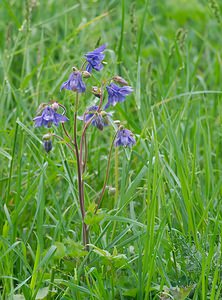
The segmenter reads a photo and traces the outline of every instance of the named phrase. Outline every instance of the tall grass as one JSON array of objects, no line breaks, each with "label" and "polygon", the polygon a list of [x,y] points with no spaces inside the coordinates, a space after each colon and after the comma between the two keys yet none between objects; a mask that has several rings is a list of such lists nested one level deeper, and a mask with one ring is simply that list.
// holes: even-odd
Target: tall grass
[{"label": "tall grass", "polygon": [[[0,159],[0,299],[7,299],[218,299],[222,299],[221,268],[221,234],[222,156],[221,113],[222,108],[221,71],[221,5],[219,1],[160,1],[47,1],[4,1],[0,2],[0,55],[0,96]],[[85,179],[87,212],[90,222],[90,250],[86,253],[81,244],[81,220],[77,197],[77,187],[76,164],[69,150],[58,142],[49,156],[44,153],[41,143],[41,131],[34,128],[32,120],[39,104],[54,98],[64,102],[68,110],[72,110],[73,98],[59,92],[60,85],[85,53],[93,49],[98,42],[109,44],[106,54],[107,65],[102,76],[103,80],[115,72],[124,77],[134,88],[134,94],[116,108],[115,118],[125,120],[136,136],[137,143],[131,151],[123,149],[113,152],[110,176],[99,219],[90,218],[94,203],[103,184],[107,159],[107,146],[112,138],[107,127],[101,134],[92,127],[87,135],[90,152],[88,168]],[[88,93],[80,109],[93,103],[93,97]]]}]

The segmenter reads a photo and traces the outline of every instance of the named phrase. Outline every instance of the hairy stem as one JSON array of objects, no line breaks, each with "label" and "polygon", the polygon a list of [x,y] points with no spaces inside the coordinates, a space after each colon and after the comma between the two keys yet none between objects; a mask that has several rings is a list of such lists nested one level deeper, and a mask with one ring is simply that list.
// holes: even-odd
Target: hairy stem
[{"label": "hairy stem", "polygon": [[85,248],[88,243],[87,225],[84,223],[85,213],[84,194],[84,186],[82,180],[81,167],[81,163],[79,155],[79,151],[77,141],[77,115],[78,109],[79,95],[80,94],[76,93],[76,98],[74,114],[74,145],[76,154],[77,166],[78,186],[79,197],[81,214],[82,214],[82,226],[83,242],[83,246],[84,244]]},{"label": "hairy stem", "polygon": [[[83,120],[83,121],[85,124],[82,134],[80,144],[80,158],[81,172],[83,173],[85,169],[86,163],[87,152],[86,137],[86,131],[89,126],[94,118],[95,117],[95,113],[90,120],[89,119],[87,123],[85,123],[85,119],[86,113],[84,113]],[[103,98],[102,87],[101,89],[100,100],[98,108],[96,112],[99,113],[101,109],[103,100]],[[83,158],[83,146],[85,149],[85,156],[84,163],[82,158],[82,156]]]},{"label": "hairy stem", "polygon": [[65,134],[69,139],[71,143],[72,142],[73,144],[73,141],[71,137],[67,131],[65,127],[64,123],[62,123],[62,127]]},{"label": "hairy stem", "polygon": [[115,139],[118,132],[118,130],[117,130],[114,136],[110,149],[109,153],[107,166],[105,178],[101,193],[100,194],[97,205],[95,210],[95,214],[96,214],[101,204],[103,196],[105,192],[106,187],[109,175],[110,166],[112,150],[113,148]]},{"label": "hairy stem", "polygon": [[118,148],[115,148],[115,204],[117,203],[118,195],[119,185],[118,187],[119,175],[119,163]]}]

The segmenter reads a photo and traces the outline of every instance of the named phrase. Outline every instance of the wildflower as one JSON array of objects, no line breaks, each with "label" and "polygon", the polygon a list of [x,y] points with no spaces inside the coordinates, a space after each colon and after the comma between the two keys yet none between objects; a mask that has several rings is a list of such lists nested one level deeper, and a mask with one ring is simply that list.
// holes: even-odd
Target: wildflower
[{"label": "wildflower", "polygon": [[103,111],[99,112],[96,110],[98,110],[98,106],[94,105],[94,106],[89,107],[87,111],[90,113],[85,113],[84,116],[78,117],[78,119],[83,120],[85,121],[83,122],[87,122],[92,118],[93,118],[91,122],[92,125],[96,127],[100,130],[104,130],[103,129],[104,126],[108,126],[108,116],[111,116],[111,114]]},{"label": "wildflower", "polygon": [[118,132],[115,140],[114,143],[116,147],[119,146],[129,147],[133,146],[136,142],[134,137],[131,131],[127,129],[121,129],[123,130],[119,130]]},{"label": "wildflower", "polygon": [[35,121],[35,127],[45,126],[46,127],[51,127],[52,123],[58,126],[60,122],[64,122],[68,120],[68,118],[67,117],[57,113],[49,106],[48,106],[42,111],[42,115],[34,118],[33,121]]},{"label": "wildflower", "polygon": [[81,93],[85,92],[86,88],[86,87],[83,81],[82,80],[82,76],[81,72],[78,71],[74,71],[69,77],[69,79],[61,85],[60,91],[64,89],[75,91]]},{"label": "wildflower", "polygon": [[102,59],[103,60],[105,56],[103,53],[106,47],[106,45],[102,45],[94,50],[85,54],[86,59],[88,63],[86,67],[86,71],[90,73],[92,72],[92,69],[96,69],[94,70],[99,71],[103,69]]},{"label": "wildflower", "polygon": [[43,137],[43,146],[46,152],[49,153],[52,149],[52,144],[51,135],[49,132],[47,135],[46,133]]},{"label": "wildflower", "polygon": [[43,146],[46,152],[49,153],[52,149],[52,141],[50,140],[45,140],[47,141],[43,141]]},{"label": "wildflower", "polygon": [[110,85],[106,87],[106,88],[108,92],[108,102],[105,106],[105,109],[109,107],[110,105],[115,106],[118,102],[122,102],[126,99],[124,98],[131,93],[132,93],[133,89],[131,88],[133,87],[127,86],[120,87],[113,83],[110,84]]}]

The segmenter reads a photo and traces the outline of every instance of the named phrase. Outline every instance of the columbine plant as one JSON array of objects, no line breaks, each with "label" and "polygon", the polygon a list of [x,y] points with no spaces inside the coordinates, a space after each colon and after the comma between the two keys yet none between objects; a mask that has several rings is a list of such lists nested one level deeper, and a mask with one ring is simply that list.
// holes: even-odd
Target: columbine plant
[{"label": "columbine plant", "polygon": [[[93,71],[101,71],[103,68],[104,51],[107,45],[103,45],[91,52],[85,53],[85,61],[81,69],[74,68],[67,81],[62,84],[60,91],[65,89],[71,91],[75,94],[75,105],[73,119],[72,121],[74,130],[73,135],[66,130],[65,123],[70,120],[65,116],[66,112],[66,108],[63,104],[53,101],[41,104],[37,112],[38,116],[33,119],[36,127],[43,126],[51,130],[43,136],[43,147],[48,154],[52,149],[52,138],[55,137],[65,143],[71,150],[75,157],[77,164],[78,189],[79,201],[82,219],[82,229],[83,243],[86,248],[89,241],[89,228],[85,222],[85,216],[86,214],[84,196],[84,181],[83,177],[86,167],[87,146],[86,139],[86,131],[90,125],[97,127],[101,131],[104,127],[109,125],[112,118],[112,114],[106,111],[110,106],[114,106],[120,102],[125,101],[127,95],[129,95],[133,90],[123,78],[119,76],[114,76],[107,86],[96,87],[92,87],[92,92],[98,100],[98,104],[92,106],[85,110],[83,116],[78,116],[79,106],[79,100],[80,94],[86,92],[86,86],[83,79],[90,77]],[[94,213],[96,214],[100,206],[105,191],[109,173],[111,154],[113,146],[117,147],[119,146],[130,147],[135,144],[135,139],[131,131],[120,125],[113,127],[115,130],[113,141],[110,147],[107,170],[103,188],[99,195]],[[52,125],[58,126],[60,122],[64,133],[64,137],[58,135],[52,131]],[[80,139],[77,138],[77,119],[83,122]],[[106,91],[108,95],[108,102],[104,103]],[[83,69],[86,64],[86,70]]]}]

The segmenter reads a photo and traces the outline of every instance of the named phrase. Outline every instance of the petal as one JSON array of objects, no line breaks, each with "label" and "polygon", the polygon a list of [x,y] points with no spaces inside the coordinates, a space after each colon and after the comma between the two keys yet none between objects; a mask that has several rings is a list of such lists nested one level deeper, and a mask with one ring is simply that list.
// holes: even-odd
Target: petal
[{"label": "petal", "polygon": [[128,95],[133,92],[133,88],[129,86],[126,86],[122,87],[119,91],[121,94],[126,96],[127,95]]},{"label": "petal", "polygon": [[42,126],[43,120],[42,116],[37,116],[39,117],[35,117],[33,120],[35,123],[35,127],[39,127]]},{"label": "petal", "polygon": [[69,85],[69,81],[64,82],[61,86],[60,89],[61,92],[63,89],[71,90],[70,86]]},{"label": "petal", "polygon": [[65,122],[69,120],[66,116],[56,113],[54,115],[54,120],[55,118],[57,123],[61,122]]},{"label": "petal", "polygon": [[102,66],[104,65],[100,63],[99,65],[94,66],[94,69],[98,71],[102,70],[104,66]]},{"label": "petal", "polygon": [[106,48],[106,44],[104,44],[94,50],[93,52],[103,52]]},{"label": "petal", "polygon": [[92,72],[92,67],[90,63],[88,63],[86,67],[86,71],[90,73]]}]

